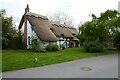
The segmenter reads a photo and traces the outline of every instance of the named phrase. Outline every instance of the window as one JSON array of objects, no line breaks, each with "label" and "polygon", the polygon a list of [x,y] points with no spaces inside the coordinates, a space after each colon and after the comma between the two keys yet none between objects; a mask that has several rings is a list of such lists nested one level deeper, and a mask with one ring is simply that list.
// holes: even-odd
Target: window
[{"label": "window", "polygon": [[28,43],[30,46],[30,36],[28,36]]},{"label": "window", "polygon": [[53,33],[53,29],[51,28],[50,29]]}]

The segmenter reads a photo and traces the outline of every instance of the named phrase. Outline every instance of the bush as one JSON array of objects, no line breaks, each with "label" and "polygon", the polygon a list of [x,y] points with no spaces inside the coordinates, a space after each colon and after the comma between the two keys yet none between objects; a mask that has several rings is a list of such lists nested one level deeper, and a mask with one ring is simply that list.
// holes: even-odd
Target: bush
[{"label": "bush", "polygon": [[32,49],[33,51],[37,51],[39,48],[39,44],[37,40],[38,39],[32,39]]},{"label": "bush", "polygon": [[36,39],[32,39],[32,51],[37,52],[44,52],[45,50],[45,48],[41,46],[40,47],[40,42]]},{"label": "bush", "polygon": [[116,35],[114,39],[114,45],[119,51],[120,49],[120,33],[116,34]]},{"label": "bush", "polygon": [[46,46],[46,50],[51,51],[58,51],[58,45],[56,44],[51,44]]},{"label": "bush", "polygon": [[97,41],[91,41],[87,42],[83,42],[85,43],[83,44],[86,52],[88,52],[92,53],[97,52],[98,53],[103,52],[104,47],[103,44],[102,44]]},{"label": "bush", "polygon": [[17,48],[18,49],[23,49],[24,48],[22,38],[23,40],[21,31],[19,31],[17,37],[16,36],[17,40],[16,38],[17,42],[17,46],[16,44]]}]

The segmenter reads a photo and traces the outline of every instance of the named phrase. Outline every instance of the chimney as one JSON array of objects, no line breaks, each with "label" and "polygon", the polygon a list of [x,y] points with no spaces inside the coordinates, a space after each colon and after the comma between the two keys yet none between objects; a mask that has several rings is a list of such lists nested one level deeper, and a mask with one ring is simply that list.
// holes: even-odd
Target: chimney
[{"label": "chimney", "polygon": [[[25,16],[24,25],[24,48],[27,49],[27,20]],[[28,11],[29,13],[29,5],[27,3],[27,7],[25,9],[25,15]]]},{"label": "chimney", "polygon": [[27,7],[25,9],[25,15],[28,11],[29,13],[30,8],[29,10],[29,5],[27,3]]}]

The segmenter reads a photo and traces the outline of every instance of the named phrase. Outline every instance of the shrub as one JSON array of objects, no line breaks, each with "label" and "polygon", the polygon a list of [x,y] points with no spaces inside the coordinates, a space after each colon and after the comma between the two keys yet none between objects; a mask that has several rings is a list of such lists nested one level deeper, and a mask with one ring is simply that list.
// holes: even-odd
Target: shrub
[{"label": "shrub", "polygon": [[18,49],[23,49],[24,47],[23,48],[23,43],[22,38],[23,40],[21,31],[19,31],[17,37],[16,36],[17,40],[16,38],[17,42],[16,40],[17,44],[18,45],[16,45]]},{"label": "shrub", "polygon": [[114,45],[119,51],[120,49],[120,33],[116,34],[116,35],[114,39]]},{"label": "shrub", "polygon": [[34,51],[38,51],[39,49],[39,44],[37,40],[38,39],[32,39],[32,50]]},{"label": "shrub", "polygon": [[32,39],[32,51],[39,52],[44,52],[45,50],[45,48],[41,46],[40,47],[40,42],[36,39]]},{"label": "shrub", "polygon": [[56,44],[51,44],[46,46],[46,50],[51,51],[58,51],[58,45]]},{"label": "shrub", "polygon": [[104,47],[103,44],[102,44],[97,41],[91,41],[87,42],[83,42],[85,43],[83,44],[86,52],[88,52],[92,53],[97,52],[98,53],[103,52]]}]

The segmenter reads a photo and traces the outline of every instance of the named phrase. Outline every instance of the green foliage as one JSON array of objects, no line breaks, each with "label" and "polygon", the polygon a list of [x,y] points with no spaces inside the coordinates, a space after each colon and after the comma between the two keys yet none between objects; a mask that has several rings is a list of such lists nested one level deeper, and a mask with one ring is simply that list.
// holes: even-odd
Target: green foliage
[{"label": "green foliage", "polygon": [[5,48],[9,46],[11,45],[9,44],[13,41],[13,37],[14,38],[16,33],[14,29],[13,31],[12,22],[13,21],[9,18],[6,18],[2,17],[2,38],[3,36],[2,41],[3,48]]},{"label": "green foliage", "polygon": [[23,49],[24,48],[23,46],[23,42],[22,38],[23,40],[21,31],[18,31],[18,33],[16,38],[17,44],[16,42],[17,46],[17,49]]},{"label": "green foliage", "polygon": [[41,42],[36,38],[33,38],[32,41],[32,51],[39,52],[44,52],[45,50],[41,45],[40,43],[43,43]]},{"label": "green foliage", "polygon": [[78,45],[80,44],[82,47],[84,40],[84,39],[82,35],[80,34],[75,35],[75,36],[78,40],[79,38]]},{"label": "green foliage", "polygon": [[120,33],[117,33],[114,39],[114,44],[119,51],[120,49]]},{"label": "green foliage", "polygon": [[0,16],[2,20],[2,25],[0,25],[1,28],[2,26],[2,48],[22,48],[22,44],[21,46],[22,42],[22,38],[21,33],[20,33],[16,31],[13,23],[11,22],[13,22],[12,17],[8,17],[6,16],[6,12],[3,8],[3,10],[0,10]]},{"label": "green foliage", "polygon": [[2,17],[6,15],[6,10],[5,9],[1,9],[0,12],[0,17]]},{"label": "green foliage", "polygon": [[120,14],[115,10],[108,10],[103,13],[101,13],[99,18],[98,19],[103,21],[104,20],[110,20],[114,18]]},{"label": "green foliage", "polygon": [[[116,33],[120,31],[120,14],[115,10],[108,10],[103,13],[101,13],[99,17],[98,17],[93,14],[91,15],[92,19],[92,21],[85,22],[84,24],[79,27],[80,36],[79,34],[78,38],[80,39],[82,45],[85,41],[85,43],[91,43],[91,41],[93,41],[97,42],[101,44],[105,47],[107,48],[108,47],[112,47],[113,45],[114,39],[113,41],[115,34],[116,36]],[[80,37],[82,38],[79,38]]]},{"label": "green foliage", "polygon": [[94,53],[98,53],[103,52],[104,47],[103,44],[102,44],[97,41],[87,41],[89,42],[84,42],[84,44],[83,44],[86,52]]},{"label": "green foliage", "polygon": [[58,51],[58,45],[56,44],[50,44],[46,46],[46,50],[51,51]]},{"label": "green foliage", "polygon": [[32,39],[32,50],[34,51],[38,51],[39,49],[39,44],[37,40],[38,39]]}]

